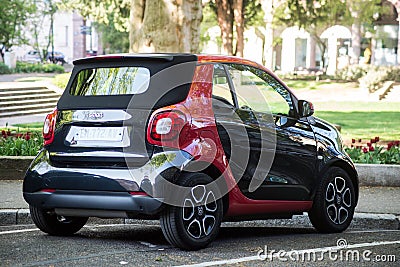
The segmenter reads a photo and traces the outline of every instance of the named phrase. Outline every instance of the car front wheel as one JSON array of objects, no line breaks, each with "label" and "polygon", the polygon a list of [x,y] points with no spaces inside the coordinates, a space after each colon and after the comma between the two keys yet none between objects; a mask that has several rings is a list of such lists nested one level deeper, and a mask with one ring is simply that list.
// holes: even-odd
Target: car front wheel
[{"label": "car front wheel", "polygon": [[163,234],[169,243],[184,250],[197,250],[205,247],[215,239],[218,234],[223,214],[222,200],[217,198],[220,194],[217,186],[211,184],[206,186],[214,180],[207,175],[200,173],[187,173],[182,175],[178,185],[182,186],[189,187],[190,191],[188,195],[182,197],[182,206],[168,206],[162,215],[160,221]]},{"label": "car front wheel", "polygon": [[68,217],[60,216],[45,210],[38,208],[39,207],[30,206],[30,211],[31,217],[36,226],[42,231],[51,235],[64,236],[72,235],[80,230],[86,223],[88,219],[87,217]]},{"label": "car front wheel", "polygon": [[348,174],[343,169],[336,167],[332,167],[323,176],[317,189],[312,209],[309,212],[309,217],[312,224],[318,231],[327,233],[342,232],[350,225],[353,217],[356,203],[356,199],[354,185]]}]

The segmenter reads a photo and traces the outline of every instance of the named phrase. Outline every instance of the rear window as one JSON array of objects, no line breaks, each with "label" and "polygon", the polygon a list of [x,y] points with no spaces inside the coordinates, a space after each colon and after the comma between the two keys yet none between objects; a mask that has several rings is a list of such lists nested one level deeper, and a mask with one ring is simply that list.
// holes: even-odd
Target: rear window
[{"label": "rear window", "polygon": [[77,75],[70,89],[70,94],[74,96],[93,96],[116,95],[139,94],[146,92],[149,87],[150,77],[150,73],[149,69],[142,67],[123,67],[105,68],[82,69]]}]

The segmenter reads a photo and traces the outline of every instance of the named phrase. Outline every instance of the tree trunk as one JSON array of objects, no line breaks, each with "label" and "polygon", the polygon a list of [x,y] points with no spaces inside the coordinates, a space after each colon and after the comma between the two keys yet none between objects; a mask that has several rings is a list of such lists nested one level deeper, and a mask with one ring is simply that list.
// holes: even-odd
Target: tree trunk
[{"label": "tree trunk", "polygon": [[263,1],[262,2],[262,6],[264,13],[265,30],[265,34],[263,40],[263,51],[262,60],[264,65],[268,68],[272,70],[275,67],[273,63],[274,60],[273,51],[274,50],[273,43],[274,34],[273,29],[273,16],[274,12],[273,7],[274,1],[272,0],[265,0]]},{"label": "tree trunk", "polygon": [[199,42],[199,29],[202,16],[202,11],[201,0],[178,0],[174,1],[168,0],[131,0],[130,26],[130,52],[198,52]]},{"label": "tree trunk", "polygon": [[236,43],[236,48],[235,55],[242,57],[243,57],[244,43],[244,9],[243,0],[233,0],[233,4],[234,16],[236,31],[237,36]]},{"label": "tree trunk", "polygon": [[351,29],[352,27],[352,46],[351,63],[354,64],[358,64],[361,51],[361,27],[360,23],[353,23]]},{"label": "tree trunk", "polygon": [[215,0],[215,1],[217,8],[217,13],[218,23],[221,30],[222,43],[223,47],[223,53],[230,55],[233,55],[233,17],[232,0]]}]

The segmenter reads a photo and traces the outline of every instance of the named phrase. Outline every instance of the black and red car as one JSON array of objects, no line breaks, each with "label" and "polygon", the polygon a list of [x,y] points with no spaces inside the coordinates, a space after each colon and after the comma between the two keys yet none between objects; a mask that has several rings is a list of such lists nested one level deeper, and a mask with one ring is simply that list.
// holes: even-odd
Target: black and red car
[{"label": "black and red car", "polygon": [[46,117],[43,132],[45,145],[27,171],[23,187],[24,198],[29,203],[32,218],[38,228],[51,235],[70,235],[80,230],[90,217],[160,219],[162,231],[171,245],[190,250],[203,248],[216,238],[222,221],[279,218],[289,218],[293,215],[308,212],[312,224],[321,232],[342,232],[350,225],[358,198],[358,176],[353,164],[343,149],[340,135],[334,126],[313,116],[313,105],[305,100],[298,100],[288,87],[270,71],[257,63],[236,57],[183,54],[121,54],[76,60],[70,80],[54,111]]}]

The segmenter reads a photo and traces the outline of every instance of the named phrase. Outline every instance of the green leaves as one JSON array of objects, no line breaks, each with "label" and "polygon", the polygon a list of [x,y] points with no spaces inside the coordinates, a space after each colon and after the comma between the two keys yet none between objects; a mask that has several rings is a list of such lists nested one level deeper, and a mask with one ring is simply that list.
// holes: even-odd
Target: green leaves
[{"label": "green leaves", "polygon": [[397,140],[397,145],[391,145],[386,148],[378,145],[366,147],[360,147],[346,148],[345,151],[355,163],[378,164],[400,164],[400,148]]},{"label": "green leaves", "polygon": [[27,42],[22,34],[22,28],[26,25],[28,17],[35,12],[35,6],[33,1],[28,0],[7,0],[1,2],[0,7],[0,43],[7,49],[13,45],[20,44]]},{"label": "green leaves", "polygon": [[31,132],[23,133],[15,133],[7,132],[3,130],[0,139],[0,155],[5,156],[35,156],[39,152],[42,147],[43,143],[43,139],[40,133],[36,132],[30,133]]}]

